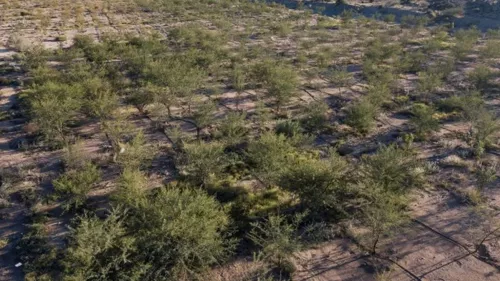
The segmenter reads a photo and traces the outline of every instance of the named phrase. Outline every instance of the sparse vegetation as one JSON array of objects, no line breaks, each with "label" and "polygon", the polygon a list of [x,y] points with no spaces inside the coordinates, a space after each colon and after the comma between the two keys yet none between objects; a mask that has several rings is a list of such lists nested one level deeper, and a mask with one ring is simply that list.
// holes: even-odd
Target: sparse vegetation
[{"label": "sparse vegetation", "polygon": [[[392,2],[376,8],[374,3],[303,3],[282,5],[264,1],[229,0],[211,1],[138,0],[28,1],[0,1],[0,16],[8,50],[1,53],[0,74],[1,93],[0,207],[0,250],[11,260],[22,262],[6,277],[12,279],[23,269],[25,280],[181,280],[237,281],[315,279],[336,279],[344,269],[355,280],[391,278],[402,270],[417,280],[429,277],[413,271],[414,256],[422,268],[433,267],[426,253],[442,252],[442,243],[432,243],[418,235],[444,231],[443,221],[457,227],[449,238],[455,244],[470,243],[468,230],[481,228],[467,223],[462,236],[463,203],[492,211],[497,201],[494,187],[498,180],[499,127],[498,116],[498,31],[463,27],[471,7],[448,5],[450,1],[429,1],[439,12],[420,13],[425,3]],[[448,278],[477,280],[489,257],[478,248],[461,261],[470,272],[447,274]],[[443,260],[435,278],[454,263]],[[480,243],[494,243],[498,237],[492,236]],[[442,240],[447,232],[434,237]],[[330,270],[317,272],[323,265]]]}]

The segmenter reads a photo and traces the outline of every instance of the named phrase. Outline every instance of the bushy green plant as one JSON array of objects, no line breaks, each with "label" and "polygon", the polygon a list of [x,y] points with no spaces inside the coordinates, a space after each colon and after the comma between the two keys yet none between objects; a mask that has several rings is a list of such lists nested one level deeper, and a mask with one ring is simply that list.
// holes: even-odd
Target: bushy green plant
[{"label": "bushy green plant", "polygon": [[123,168],[136,169],[142,168],[147,165],[150,160],[154,157],[155,152],[153,147],[146,145],[146,140],[144,135],[141,130],[141,132],[137,133],[131,141],[127,143],[122,145],[123,150],[118,156],[117,161]]},{"label": "bushy green plant", "polygon": [[346,174],[348,170],[348,163],[333,151],[331,151],[328,159],[320,159],[309,157],[297,157],[290,160],[290,164],[285,171],[281,174],[278,185],[287,190],[298,195],[302,203],[308,208],[318,213],[332,210],[337,211],[341,210],[343,203],[345,203],[347,195],[344,194],[346,185]]},{"label": "bushy green plant", "polygon": [[328,79],[334,86],[338,88],[339,94],[340,92],[342,87],[348,87],[354,82],[354,78],[352,73],[348,72],[348,70],[344,68],[340,68],[338,69],[334,69],[328,72],[327,75]]},{"label": "bushy green plant", "polygon": [[57,179],[53,181],[54,188],[57,193],[62,196],[65,201],[64,209],[77,208],[81,207],[85,203],[88,193],[100,179],[101,173],[97,167],[91,163],[87,163],[82,169],[76,170],[71,170],[66,172]]},{"label": "bushy green plant", "polygon": [[119,204],[123,205],[127,207],[136,207],[143,202],[142,201],[146,199],[147,183],[147,179],[145,175],[140,170],[131,168],[125,168],[121,174],[118,183],[118,189],[112,198]]},{"label": "bushy green plant", "polygon": [[373,125],[378,111],[378,108],[367,99],[362,99],[362,100],[354,104],[350,107],[348,109],[346,118],[345,123],[355,129],[360,133],[365,134],[369,132]]},{"label": "bushy green plant", "polygon": [[196,127],[197,134],[197,138],[199,139],[201,135],[201,130],[205,128],[213,123],[215,119],[215,111],[217,108],[214,102],[210,101],[207,101],[201,102],[191,116],[193,123]]},{"label": "bushy green plant", "polygon": [[302,234],[300,229],[300,225],[304,218],[304,215],[296,215],[291,222],[288,222],[286,217],[279,215],[271,215],[263,221],[252,223],[252,228],[249,234],[250,240],[260,248],[262,257],[265,261],[277,266],[282,274],[289,275],[295,271],[295,268],[291,260],[295,252],[299,251],[303,247]]},{"label": "bushy green plant", "polygon": [[245,127],[246,113],[242,112],[243,113],[235,112],[229,112],[225,117],[221,123],[219,127],[219,132],[222,138],[230,144],[239,143],[249,131],[249,129]]},{"label": "bushy green plant", "polygon": [[218,177],[223,172],[225,167],[227,164],[227,158],[224,153],[224,144],[217,142],[212,142],[208,143],[202,142],[196,142],[192,143],[186,143],[184,146],[184,152],[179,159],[180,169],[183,174],[191,181],[196,184],[208,184],[212,180]]},{"label": "bushy green plant", "polygon": [[482,47],[480,51],[481,57],[482,57],[486,59],[493,59],[500,58],[500,51],[498,47],[499,43],[500,45],[500,40],[488,40],[483,48]]},{"label": "bushy green plant", "polygon": [[425,139],[428,134],[433,131],[437,130],[439,126],[438,120],[434,117],[435,111],[433,107],[423,104],[414,104],[411,111],[413,115],[410,121],[414,127],[416,131],[416,136],[420,138]]},{"label": "bushy green plant", "polygon": [[472,84],[477,89],[484,89],[488,86],[489,82],[493,75],[493,72],[488,66],[484,65],[479,65],[473,70],[467,74],[468,78]]},{"label": "bushy green plant", "polygon": [[418,161],[408,148],[401,148],[395,145],[390,145],[388,146],[383,146],[378,149],[377,153],[369,156],[364,156],[361,168],[361,171],[363,178],[371,179],[373,183],[391,192],[402,193],[406,192],[407,190],[422,184],[424,177],[424,171],[420,166]]},{"label": "bushy green plant", "polygon": [[25,95],[30,105],[30,113],[34,122],[40,131],[48,141],[59,142],[67,142],[67,137],[66,126],[77,114],[82,104],[81,98],[83,94],[83,89],[78,85],[69,85],[50,82],[39,86],[35,86],[30,92]]},{"label": "bushy green plant", "polygon": [[328,118],[327,115],[329,108],[325,102],[321,101],[316,101],[309,104],[305,107],[305,113],[301,121],[303,127],[309,132],[313,133],[318,132],[322,130],[327,126],[327,122]]},{"label": "bushy green plant", "polygon": [[229,255],[234,245],[233,240],[227,238],[227,233],[230,222],[226,212],[216,200],[200,190],[183,186],[171,187],[159,189],[156,194],[138,208],[133,227],[138,246],[141,250],[139,254],[140,259],[150,266],[142,280],[189,280],[202,277],[198,275],[209,266],[219,263]]},{"label": "bushy green plant", "polygon": [[418,74],[419,78],[418,82],[417,89],[424,97],[428,97],[431,94],[438,88],[442,86],[444,82],[441,75],[436,75],[436,73],[426,71],[424,72],[419,72]]},{"label": "bushy green plant", "polygon": [[264,71],[263,75],[266,75],[263,78],[264,86],[267,91],[267,95],[275,100],[276,106],[276,110],[279,112],[282,106],[289,102],[291,98],[297,96],[297,88],[299,84],[298,75],[290,66],[281,64],[275,65],[266,65]]},{"label": "bushy green plant", "polygon": [[62,263],[64,264],[63,280],[102,280],[127,280],[131,281],[138,280],[142,280],[144,274],[148,266],[136,260],[137,250],[136,239],[128,233],[125,221],[128,217],[125,211],[121,209],[113,209],[106,219],[102,220],[97,217],[86,214],[78,218],[78,225],[70,230],[69,243]]},{"label": "bushy green plant", "polygon": [[498,166],[496,162],[492,164],[489,165],[485,163],[480,162],[477,166],[475,171],[475,175],[477,183],[477,187],[479,191],[483,191],[485,187],[489,184],[493,182],[497,179]]},{"label": "bushy green plant", "polygon": [[282,134],[277,135],[272,132],[268,132],[263,134],[260,138],[249,143],[247,150],[247,154],[248,162],[254,170],[257,175],[263,179],[271,183],[276,181],[281,173],[289,163],[289,160],[297,150],[291,140]]},{"label": "bushy green plant", "polygon": [[493,142],[492,139],[500,127],[500,124],[494,114],[483,107],[480,107],[476,109],[471,109],[468,114],[471,119],[471,127],[469,131],[468,138],[469,144],[473,147],[475,155],[479,157],[483,154],[487,146]]},{"label": "bushy green plant", "polygon": [[406,199],[402,195],[393,193],[386,190],[377,184],[369,181],[361,183],[361,189],[367,194],[367,202],[361,209],[361,213],[362,221],[368,230],[364,237],[361,240],[361,245],[373,255],[377,254],[377,249],[383,237],[393,232],[396,228],[409,221],[409,216],[404,212],[404,207],[406,203]]}]

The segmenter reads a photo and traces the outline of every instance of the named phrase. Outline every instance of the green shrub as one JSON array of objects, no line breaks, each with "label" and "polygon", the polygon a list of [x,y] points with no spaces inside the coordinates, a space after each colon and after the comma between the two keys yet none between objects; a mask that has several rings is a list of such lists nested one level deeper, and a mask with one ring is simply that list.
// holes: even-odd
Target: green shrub
[{"label": "green shrub", "polygon": [[328,79],[332,85],[333,85],[338,88],[339,94],[340,94],[342,86],[343,87],[348,87],[352,85],[355,81],[354,80],[353,74],[349,72],[346,68],[341,68],[339,69],[334,69],[330,71],[327,73]]},{"label": "green shrub", "polygon": [[316,101],[307,105],[305,109],[305,113],[301,121],[303,127],[309,132],[313,133],[322,131],[327,125],[328,118],[327,116],[329,108],[325,102],[321,101]]},{"label": "green shrub", "polygon": [[121,152],[118,156],[116,162],[121,165],[125,169],[127,168],[132,169],[139,169],[145,167],[151,161],[155,154],[155,149],[151,146],[146,146],[146,140],[144,135],[141,130],[141,132],[137,133],[131,141],[127,143],[122,146],[123,150]]},{"label": "green shrub", "polygon": [[299,227],[304,219],[304,214],[299,214],[292,218],[292,222],[288,222],[286,217],[279,215],[271,215],[262,222],[256,222],[252,223],[252,228],[248,236],[253,243],[259,247],[261,256],[263,260],[276,266],[279,270],[281,274],[289,278],[296,269],[291,260],[295,252],[303,248],[305,243],[304,236],[308,233],[315,230],[311,228],[304,231]]},{"label": "green shrub", "polygon": [[134,223],[133,232],[140,250],[139,256],[149,267],[145,276],[142,280],[183,280],[191,280],[203,277],[199,275],[211,265],[218,264],[230,254],[234,245],[234,241],[227,238],[226,236],[230,222],[226,212],[216,200],[200,190],[180,186],[163,188],[138,208]]},{"label": "green shrub", "polygon": [[441,75],[436,75],[436,73],[434,73],[426,71],[427,72],[419,72],[418,74],[419,78],[417,88],[418,92],[422,94],[426,98],[431,94],[438,88],[442,86],[444,83]]},{"label": "green shrub", "polygon": [[227,158],[224,153],[224,144],[217,142],[212,142],[208,143],[202,142],[195,142],[193,143],[188,143],[184,145],[184,152],[178,161],[179,163],[181,173],[185,175],[190,181],[197,185],[202,184],[206,185],[222,174],[227,164]]},{"label": "green shrub", "polygon": [[249,130],[245,125],[245,121],[247,116],[245,112],[231,112],[226,115],[224,119],[221,123],[219,127],[219,132],[222,138],[230,144],[239,143],[245,136]]},{"label": "green shrub", "polygon": [[193,123],[196,127],[197,135],[198,140],[201,135],[201,130],[207,127],[213,123],[215,119],[215,112],[217,108],[215,103],[209,100],[200,103],[196,109],[192,114],[190,118],[192,119]]},{"label": "green shrub", "polygon": [[388,191],[404,194],[407,190],[418,186],[422,184],[424,179],[423,177],[425,172],[410,150],[406,148],[401,148],[395,145],[391,145],[387,146],[383,146],[378,149],[377,153],[369,156],[364,156],[362,162],[361,171],[363,178],[371,179],[373,183],[378,185]]},{"label": "green shrub", "polygon": [[489,81],[492,77],[493,76],[493,72],[488,66],[484,65],[479,65],[473,70],[467,74],[468,78],[472,84],[473,84],[476,89],[484,89],[489,85]]},{"label": "green shrub", "polygon": [[377,254],[377,249],[383,237],[392,233],[396,228],[409,221],[409,218],[405,211],[406,200],[405,197],[387,191],[382,187],[374,183],[369,181],[365,182],[362,182],[360,188],[367,193],[368,200],[361,208],[361,219],[365,226],[368,230],[360,242],[361,246],[363,247],[372,254]]},{"label": "green shrub", "polygon": [[488,40],[483,48],[480,49],[480,56],[486,59],[493,59],[500,58],[500,51],[498,47],[500,43],[500,40]]},{"label": "green shrub", "polygon": [[328,211],[340,211],[347,200],[347,194],[344,195],[346,183],[345,179],[349,164],[332,150],[328,158],[323,160],[309,157],[299,157],[291,159],[287,169],[281,175],[277,185],[297,195],[303,204],[309,209],[318,213],[322,213]]},{"label": "green shrub", "polygon": [[425,139],[429,133],[438,129],[439,125],[438,120],[434,117],[435,111],[433,107],[422,104],[414,104],[411,111],[413,115],[410,121],[414,127],[416,131],[416,136],[420,138]]},{"label": "green shrub", "polygon": [[66,210],[72,208],[79,208],[85,203],[88,193],[100,179],[101,174],[98,168],[94,165],[88,162],[81,170],[71,170],[66,172],[57,179],[53,181],[54,188],[57,193],[62,196],[65,201],[64,207]]},{"label": "green shrub", "polygon": [[76,227],[70,229],[69,243],[63,261],[64,269],[63,276],[63,280],[128,280],[132,281],[137,280],[144,280],[142,277],[148,267],[135,259],[137,252],[136,239],[129,234],[124,220],[128,218],[125,211],[118,209],[114,209],[106,219],[102,220],[98,218],[87,214],[78,218],[79,222]]},{"label": "green shrub", "polygon": [[476,109],[469,109],[468,116],[470,118],[472,125],[468,135],[468,139],[469,143],[473,148],[476,156],[479,157],[483,154],[487,146],[493,143],[492,139],[500,128],[500,124],[494,114],[483,107],[480,107]]},{"label": "green shrub", "polygon": [[290,101],[290,99],[298,95],[297,90],[299,83],[298,77],[296,72],[290,67],[285,65],[276,65],[269,70],[269,74],[265,81],[265,87],[267,90],[267,95],[270,97],[275,99],[276,105],[276,109],[279,113],[281,107]]},{"label": "green shrub", "polygon": [[81,98],[83,94],[83,89],[78,84],[70,86],[70,85],[49,82],[39,86],[35,85],[33,89],[25,95],[30,107],[30,115],[40,131],[48,141],[59,142],[67,142],[66,126],[77,114],[82,104]]},{"label": "green shrub", "polygon": [[289,163],[289,159],[293,156],[296,151],[296,149],[291,139],[282,134],[277,135],[272,132],[268,132],[263,134],[260,138],[249,143],[247,150],[247,154],[248,162],[255,172],[261,179],[271,183],[276,182],[279,176]]},{"label": "green shrub", "polygon": [[348,109],[346,118],[345,123],[355,129],[360,133],[364,134],[368,133],[374,124],[375,118],[378,112],[378,108],[367,99],[363,99],[356,103],[349,108]]}]

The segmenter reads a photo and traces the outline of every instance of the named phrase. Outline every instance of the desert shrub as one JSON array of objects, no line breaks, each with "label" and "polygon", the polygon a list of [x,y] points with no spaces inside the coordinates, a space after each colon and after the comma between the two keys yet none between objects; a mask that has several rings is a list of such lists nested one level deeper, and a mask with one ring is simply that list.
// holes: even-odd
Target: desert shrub
[{"label": "desert shrub", "polygon": [[468,115],[469,115],[468,111],[472,109],[477,108],[482,106],[484,102],[479,92],[473,92],[466,95],[461,96],[455,95],[438,101],[437,105],[440,110],[447,112],[459,111],[466,115],[465,117],[469,119]]},{"label": "desert shrub", "polygon": [[302,145],[310,144],[312,140],[312,136],[305,134],[303,129],[299,121],[293,120],[288,120],[284,121],[278,122],[275,128],[275,133],[285,135],[293,145],[297,146]]},{"label": "desert shrub", "polygon": [[67,124],[76,116],[82,104],[81,98],[83,94],[83,89],[78,85],[69,85],[49,82],[39,86],[34,86],[25,96],[29,104],[29,112],[39,130],[48,141],[52,141],[56,143],[67,141],[66,128]]},{"label": "desert shrub", "polygon": [[290,66],[282,64],[274,64],[269,61],[264,62],[264,63],[257,65],[253,72],[259,72],[257,79],[263,83],[264,87],[267,91],[267,95],[275,100],[276,105],[276,109],[279,113],[281,107],[290,101],[291,98],[297,96],[297,88],[299,84],[298,75]]},{"label": "desert shrub", "polygon": [[[153,103],[156,101],[166,106],[169,111],[171,105],[175,104],[175,97],[169,93],[171,92],[167,88],[154,85],[155,84],[148,83],[140,88],[135,90],[130,94],[128,98],[128,102],[136,106],[141,113],[144,113],[144,108],[148,105]],[[161,100],[165,98],[167,100]]]},{"label": "desert shrub", "polygon": [[282,134],[289,138],[292,138],[300,134],[302,134],[302,127],[301,127],[299,122],[292,120],[288,120],[280,122],[276,125],[276,126],[275,130],[276,134]]},{"label": "desert shrub", "polygon": [[76,227],[70,229],[69,242],[64,258],[62,262],[64,266],[63,280],[131,280],[141,280],[147,266],[135,260],[137,252],[137,247],[135,243],[135,238],[129,234],[126,226],[125,219],[127,219],[126,212],[120,209],[113,209],[106,219],[102,220],[94,216],[86,214],[78,218],[78,223]]},{"label": "desert shrub", "polygon": [[302,126],[309,132],[313,133],[321,131],[327,126],[327,122],[328,118],[327,115],[329,108],[325,102],[321,101],[316,101],[309,104],[305,107],[304,114],[303,118],[301,120]]},{"label": "desert shrub", "polygon": [[367,196],[367,200],[361,208],[361,219],[364,227],[368,228],[368,230],[364,236],[360,240],[362,246],[372,254],[376,254],[378,246],[382,237],[386,236],[394,232],[397,227],[409,221],[409,218],[404,209],[407,200],[401,195],[395,194],[386,190],[381,186],[376,183],[367,181],[360,184],[360,189],[365,192]]},{"label": "desert shrub", "polygon": [[50,52],[41,45],[35,45],[31,47],[24,50],[23,51],[20,56],[21,58],[21,66],[24,71],[29,71],[45,66],[48,60]]},{"label": "desert shrub", "polygon": [[151,161],[154,156],[155,152],[153,147],[146,145],[146,140],[144,135],[141,130],[141,132],[137,133],[131,141],[123,145],[121,153],[119,154],[116,162],[121,165],[125,169],[127,168],[132,169],[138,169],[147,166],[148,162]]},{"label": "desert shrub", "polygon": [[212,142],[208,143],[202,142],[196,142],[192,143],[186,143],[184,146],[184,151],[178,160],[181,173],[185,175],[190,181],[197,185],[202,184],[206,185],[222,174],[227,164],[227,158],[224,153],[224,144],[217,142]]},{"label": "desert shrub", "polygon": [[471,127],[468,134],[468,140],[469,144],[473,147],[475,155],[479,157],[483,154],[487,146],[491,145],[493,142],[492,138],[494,137],[498,129],[500,129],[500,124],[494,114],[483,107],[479,107],[471,112],[469,111],[468,113],[471,120]]},{"label": "desert shrub", "polygon": [[298,195],[302,203],[308,208],[316,213],[321,213],[327,211],[341,211],[342,206],[345,202],[347,197],[345,188],[346,182],[346,173],[348,169],[348,163],[333,151],[331,151],[328,159],[319,159],[311,157],[298,157],[294,159],[290,159],[290,164],[287,168],[281,175],[278,182],[278,185],[291,192]]},{"label": "desert shrub", "polygon": [[293,156],[296,150],[291,140],[282,134],[277,135],[272,132],[268,132],[263,134],[260,138],[249,143],[247,150],[247,156],[249,165],[251,166],[256,174],[264,180],[271,183],[276,182],[279,176],[289,163],[289,159]]},{"label": "desert shrub", "polygon": [[220,262],[228,256],[233,248],[233,240],[227,238],[229,223],[227,213],[216,200],[200,190],[179,186],[181,187],[169,187],[160,189],[148,200],[138,208],[136,216],[133,220],[133,228],[140,251],[139,255],[140,259],[150,266],[142,280],[191,280],[201,275],[197,275],[209,266]]},{"label": "desert shrub", "polygon": [[500,41],[498,40],[488,40],[483,48],[480,49],[480,53],[483,58],[487,59],[491,59],[500,58],[500,51],[498,47],[498,46],[500,43]]},{"label": "desert shrub", "polygon": [[73,144],[68,145],[64,148],[63,161],[64,166],[65,170],[74,170],[83,168],[85,165],[90,160],[88,155],[84,152],[84,145],[82,141],[77,141]]},{"label": "desert shrub", "polygon": [[364,56],[365,59],[370,60],[374,62],[381,62],[389,59],[401,53],[402,51],[402,46],[398,43],[385,42],[384,39],[379,37],[369,42],[366,50]]},{"label": "desert shrub", "polygon": [[262,222],[256,222],[252,223],[252,228],[248,236],[253,243],[259,247],[263,260],[277,266],[281,273],[289,277],[296,270],[291,260],[295,252],[299,251],[304,245],[303,237],[305,233],[301,230],[300,225],[305,217],[302,214],[297,215],[289,222],[286,217],[279,215],[271,215]]},{"label": "desert shrub", "polygon": [[362,165],[360,170],[364,178],[371,179],[373,183],[391,192],[402,193],[406,192],[407,190],[422,184],[424,173],[425,172],[410,150],[406,148],[401,148],[395,145],[381,146],[375,154],[363,157]]},{"label": "desert shrub", "polygon": [[476,166],[475,173],[474,173],[477,183],[477,188],[481,191],[489,184],[493,182],[497,179],[498,165],[496,162],[489,164],[488,164],[480,162]]},{"label": "desert shrub", "polygon": [[407,28],[422,28],[429,23],[429,18],[425,16],[418,16],[410,15],[406,15],[401,18],[401,23],[402,27]]},{"label": "desert shrub", "polygon": [[239,143],[245,136],[248,133],[249,129],[245,127],[245,122],[247,115],[245,112],[229,112],[224,118],[219,126],[219,131],[220,135],[224,140],[230,144]]},{"label": "desert shrub", "polygon": [[369,85],[366,98],[369,102],[378,108],[388,101],[391,97],[392,92],[391,89],[391,85],[388,83],[383,79],[382,79],[378,81],[374,81]]},{"label": "desert shrub", "polygon": [[112,150],[112,154],[113,162],[117,162],[119,155],[124,152],[126,139],[132,136],[133,127],[130,123],[126,121],[126,116],[122,114],[115,114],[112,119],[108,120],[102,120],[101,124],[101,128],[106,138],[108,143]]},{"label": "desert shrub", "polygon": [[391,23],[395,22],[395,18],[396,18],[394,14],[388,14],[383,17],[384,22]]},{"label": "desert shrub", "polygon": [[421,71],[426,61],[426,56],[423,52],[419,51],[414,51],[416,52],[411,51],[413,52],[406,52],[402,58],[402,59],[399,66],[401,71],[415,73]]},{"label": "desert shrub", "polygon": [[122,172],[118,181],[118,187],[116,192],[113,196],[113,200],[119,204],[128,207],[136,207],[143,202],[142,201],[146,199],[147,189],[148,185],[147,178],[144,173],[137,169],[125,168]]},{"label": "desert shrub", "polygon": [[240,96],[241,94],[245,89],[245,85],[247,78],[242,66],[240,65],[234,65],[233,70],[232,68],[231,78],[232,86],[236,92],[237,93],[236,102],[236,108],[239,109],[240,100]]},{"label": "desert shrub", "polygon": [[426,98],[431,94],[438,88],[442,86],[444,82],[441,75],[437,75],[434,73],[427,71],[423,72],[419,72],[418,74],[419,78],[417,88],[418,92],[420,93]]},{"label": "desert shrub", "polygon": [[159,100],[169,108],[174,98],[186,98],[189,106],[191,106],[190,101],[195,90],[199,88],[206,74],[201,68],[197,66],[190,60],[184,57],[179,56],[179,57],[157,60],[154,61],[147,64],[144,70],[145,81],[150,81],[158,86],[167,87],[169,91],[161,91],[160,94],[169,96],[163,98],[159,96]]},{"label": "desert shrub", "polygon": [[481,32],[475,28],[464,30],[466,29],[460,29],[454,34],[456,41],[455,45],[451,49],[453,55],[458,59],[462,59],[470,52],[481,35]]},{"label": "desert shrub", "polygon": [[362,99],[361,101],[357,102],[348,108],[347,115],[345,121],[346,124],[354,128],[360,133],[365,134],[369,132],[373,125],[379,108],[366,99]]},{"label": "desert shrub", "polygon": [[454,71],[456,62],[454,58],[447,58],[445,59],[436,61],[428,67],[428,72],[432,73],[434,75],[441,77],[445,79]]},{"label": "desert shrub", "polygon": [[71,170],[66,172],[57,179],[53,181],[54,189],[65,201],[64,208],[67,210],[71,208],[79,208],[85,203],[88,193],[100,179],[101,174],[98,168],[94,165],[88,162],[82,169],[76,170]]},{"label": "desert shrub", "polygon": [[352,73],[348,72],[349,71],[345,68],[338,68],[330,70],[327,74],[327,75],[329,82],[333,85],[338,88],[340,94],[340,92],[342,87],[347,87],[351,86],[354,82],[354,78]]},{"label": "desert shrub", "polygon": [[430,54],[442,49],[443,48],[442,41],[437,38],[430,38],[425,40],[424,40],[422,44],[422,49],[423,49],[425,53]]},{"label": "desert shrub", "polygon": [[110,118],[113,112],[118,106],[118,97],[115,92],[111,89],[111,85],[106,81],[102,79],[97,77],[92,78],[87,80],[82,83],[85,89],[85,95],[84,106],[86,113],[90,116],[95,117],[101,120]]},{"label": "desert shrub", "polygon": [[484,65],[479,65],[473,70],[467,74],[469,81],[473,84],[476,89],[484,89],[488,86],[489,82],[493,75],[492,71],[488,66]]},{"label": "desert shrub", "polygon": [[500,39],[500,29],[488,29],[486,33],[487,38],[490,39]]},{"label": "desert shrub", "polygon": [[273,24],[270,28],[271,31],[275,34],[281,37],[285,37],[289,35],[293,30],[292,31],[292,26],[290,23],[281,21],[280,22]]},{"label": "desert shrub", "polygon": [[210,125],[214,122],[215,118],[215,112],[217,108],[214,102],[210,101],[205,101],[198,105],[198,106],[194,112],[192,113],[191,117],[190,117],[196,127],[197,135],[198,140],[200,138],[201,130],[202,130]]},{"label": "desert shrub", "polygon": [[423,104],[417,103],[419,104],[414,104],[411,110],[413,116],[410,121],[414,127],[416,132],[416,136],[420,138],[425,139],[428,134],[433,131],[437,130],[439,126],[438,120],[434,116],[435,112],[434,107]]}]

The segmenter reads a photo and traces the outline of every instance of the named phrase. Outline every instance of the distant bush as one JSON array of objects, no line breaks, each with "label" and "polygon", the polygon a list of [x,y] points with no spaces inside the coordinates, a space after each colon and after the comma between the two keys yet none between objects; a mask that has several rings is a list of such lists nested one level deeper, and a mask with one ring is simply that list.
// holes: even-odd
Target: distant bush
[{"label": "distant bush", "polygon": [[439,126],[438,120],[434,117],[435,111],[433,107],[422,104],[414,104],[414,105],[411,111],[413,115],[410,121],[415,128],[416,132],[416,136],[424,140],[428,134],[433,131],[437,130]]},{"label": "distant bush", "polygon": [[473,70],[467,74],[468,78],[472,84],[473,84],[476,89],[484,89],[488,86],[489,82],[493,75],[493,72],[488,66],[484,65],[479,65]]},{"label": "distant bush", "polygon": [[348,109],[347,113],[346,120],[345,119],[346,124],[356,129],[360,133],[365,134],[369,132],[373,125],[379,108],[366,99],[362,99],[362,100],[354,104]]}]

